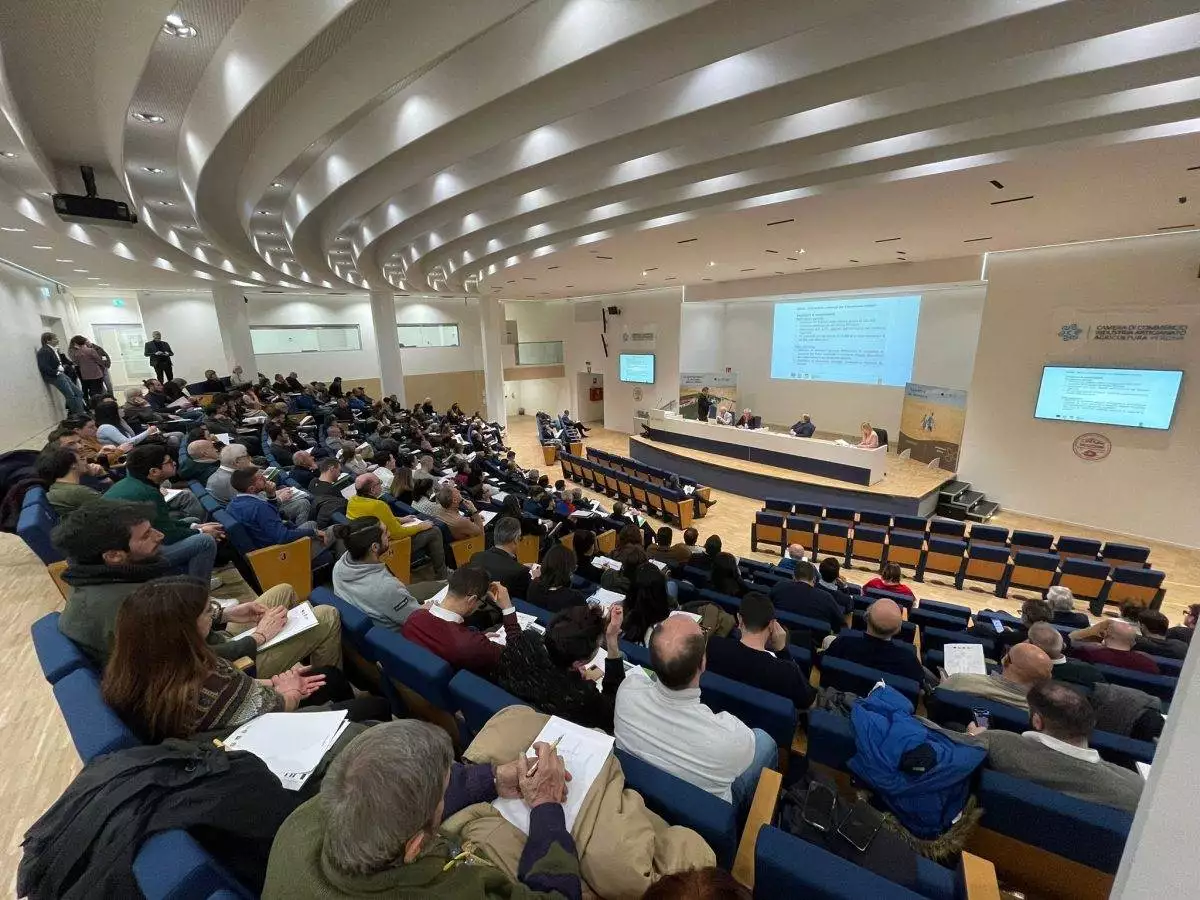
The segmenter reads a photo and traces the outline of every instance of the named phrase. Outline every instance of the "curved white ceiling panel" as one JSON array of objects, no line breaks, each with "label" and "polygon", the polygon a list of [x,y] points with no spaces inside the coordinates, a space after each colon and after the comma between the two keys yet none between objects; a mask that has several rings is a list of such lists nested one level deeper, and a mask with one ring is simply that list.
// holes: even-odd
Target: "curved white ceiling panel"
[{"label": "curved white ceiling panel", "polygon": [[[0,6],[0,255],[70,285],[166,289],[226,283],[307,291],[378,288],[533,299],[927,258],[1196,226],[1177,198],[1200,194],[1195,143],[1200,117],[1200,11],[1193,0],[809,0],[225,0],[26,0]],[[94,166],[102,195],[129,198],[142,220],[133,232],[62,223],[47,196],[54,189],[77,191],[79,164]]]}]

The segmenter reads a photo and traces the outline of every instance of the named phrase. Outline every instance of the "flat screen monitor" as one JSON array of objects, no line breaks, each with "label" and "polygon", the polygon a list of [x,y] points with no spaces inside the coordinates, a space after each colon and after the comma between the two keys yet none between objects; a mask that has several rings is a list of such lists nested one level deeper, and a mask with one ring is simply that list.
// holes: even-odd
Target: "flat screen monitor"
[{"label": "flat screen monitor", "polygon": [[1117,368],[1045,366],[1034,415],[1041,419],[1163,430],[1170,427],[1183,375],[1182,370],[1156,370]]},{"label": "flat screen monitor", "polygon": [[643,354],[621,353],[619,357],[619,381],[640,384],[653,384],[655,380],[655,354]]}]

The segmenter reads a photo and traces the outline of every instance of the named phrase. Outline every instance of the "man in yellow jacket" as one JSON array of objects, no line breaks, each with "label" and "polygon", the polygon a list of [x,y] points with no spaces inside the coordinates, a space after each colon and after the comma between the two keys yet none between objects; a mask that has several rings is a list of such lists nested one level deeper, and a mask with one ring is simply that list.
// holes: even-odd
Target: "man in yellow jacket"
[{"label": "man in yellow jacket", "polygon": [[431,523],[413,516],[397,517],[390,506],[380,498],[382,493],[382,483],[378,477],[370,472],[359,476],[355,482],[356,494],[348,500],[346,514],[351,519],[370,516],[376,517],[387,530],[392,541],[411,537],[412,554],[414,558],[423,553],[428,554],[433,567],[435,579],[444,580],[448,576],[444,544],[440,530]]}]

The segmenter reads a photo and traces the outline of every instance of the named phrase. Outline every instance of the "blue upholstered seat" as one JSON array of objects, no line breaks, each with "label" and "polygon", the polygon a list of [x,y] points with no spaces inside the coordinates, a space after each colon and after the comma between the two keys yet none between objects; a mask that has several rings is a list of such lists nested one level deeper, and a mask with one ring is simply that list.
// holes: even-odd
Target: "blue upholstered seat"
[{"label": "blue upholstered seat", "polygon": [[99,676],[89,668],[80,668],[64,676],[53,685],[53,692],[78,753],[85,764],[101,755],[139,745],[141,741],[102,699]]},{"label": "blue upholstered seat", "polygon": [[197,842],[185,831],[176,829],[153,835],[143,843],[133,862],[133,874],[146,900],[208,900],[213,897],[234,898],[238,900],[251,900],[255,895],[244,887]]},{"label": "blue upholstered seat", "polygon": [[449,692],[457,711],[462,713],[468,728],[473,734],[477,734],[492,717],[501,710],[510,706],[528,706],[528,704],[494,684],[472,673],[460,670],[449,682]]},{"label": "blue upholstered seat", "polygon": [[91,668],[91,662],[78,646],[59,630],[60,613],[52,612],[36,620],[30,628],[36,654],[47,681],[53,684],[77,669]]},{"label": "blue upholstered seat", "polygon": [[373,650],[386,675],[418,694],[439,709],[454,712],[455,702],[450,693],[449,687],[454,671],[450,664],[427,649],[407,640],[399,634],[386,629],[374,627],[367,633],[366,642]]}]

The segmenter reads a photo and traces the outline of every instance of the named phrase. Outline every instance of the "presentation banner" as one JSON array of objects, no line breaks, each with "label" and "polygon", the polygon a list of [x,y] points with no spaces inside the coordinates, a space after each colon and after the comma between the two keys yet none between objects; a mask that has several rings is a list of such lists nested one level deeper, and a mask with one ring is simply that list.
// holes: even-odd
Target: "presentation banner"
[{"label": "presentation banner", "polygon": [[967,391],[913,383],[906,383],[897,452],[911,451],[911,460],[925,463],[940,459],[938,467],[951,473],[957,470],[965,421]]},{"label": "presentation banner", "polygon": [[679,413],[688,419],[698,419],[698,398],[703,388],[708,386],[710,395],[715,398],[718,404],[726,402],[737,407],[737,373],[680,373]]}]

